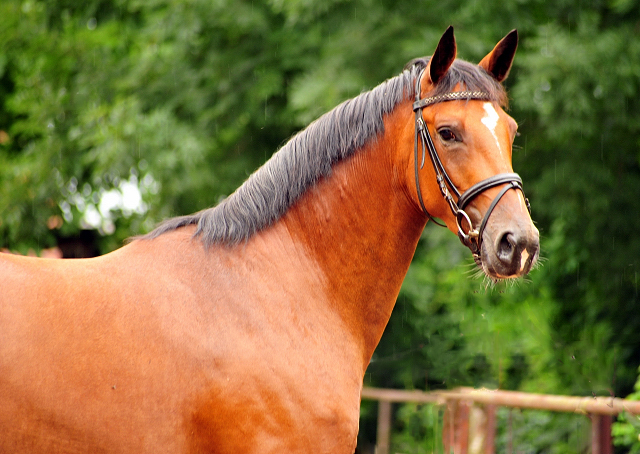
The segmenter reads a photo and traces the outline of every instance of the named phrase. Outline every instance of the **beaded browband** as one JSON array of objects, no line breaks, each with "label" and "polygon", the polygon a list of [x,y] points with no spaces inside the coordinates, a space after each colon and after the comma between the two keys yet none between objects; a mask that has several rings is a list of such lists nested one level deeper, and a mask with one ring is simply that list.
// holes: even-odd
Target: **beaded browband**
[{"label": "beaded browband", "polygon": [[444,94],[421,99],[421,100],[414,102],[413,107],[414,111],[417,109],[421,109],[433,104],[446,101],[467,100],[475,99],[476,100],[490,100],[491,98],[488,93],[480,91],[461,91],[459,92],[452,92]]}]

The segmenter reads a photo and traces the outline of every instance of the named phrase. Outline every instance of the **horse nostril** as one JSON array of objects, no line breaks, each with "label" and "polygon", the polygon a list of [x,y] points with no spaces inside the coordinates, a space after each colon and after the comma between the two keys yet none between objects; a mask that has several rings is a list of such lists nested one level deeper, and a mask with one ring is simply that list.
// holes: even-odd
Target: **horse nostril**
[{"label": "horse nostril", "polygon": [[503,262],[510,264],[512,263],[516,249],[517,243],[515,236],[510,232],[506,232],[501,238],[498,244],[497,251],[498,258]]},{"label": "horse nostril", "polygon": [[537,232],[522,232],[516,229],[515,231],[505,231],[500,235],[496,236],[494,246],[494,252],[488,256],[487,264],[491,266],[491,270],[501,277],[515,277],[527,274],[537,259],[539,247]]}]

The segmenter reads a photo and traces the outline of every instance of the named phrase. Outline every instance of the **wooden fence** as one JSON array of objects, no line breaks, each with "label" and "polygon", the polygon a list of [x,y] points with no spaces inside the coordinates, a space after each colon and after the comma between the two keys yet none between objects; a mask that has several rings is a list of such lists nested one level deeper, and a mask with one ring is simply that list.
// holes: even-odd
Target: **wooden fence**
[{"label": "wooden fence", "polygon": [[389,454],[391,419],[391,404],[408,402],[437,404],[445,408],[443,428],[443,444],[445,453],[464,454],[495,454],[496,407],[505,407],[576,413],[588,416],[591,420],[591,454],[612,454],[611,425],[612,417],[623,411],[640,416],[640,401],[629,401],[612,397],[580,397],[536,394],[510,391],[464,388],[460,388],[450,391],[422,392],[372,388],[363,388],[362,399],[377,400],[379,403],[376,454]]}]

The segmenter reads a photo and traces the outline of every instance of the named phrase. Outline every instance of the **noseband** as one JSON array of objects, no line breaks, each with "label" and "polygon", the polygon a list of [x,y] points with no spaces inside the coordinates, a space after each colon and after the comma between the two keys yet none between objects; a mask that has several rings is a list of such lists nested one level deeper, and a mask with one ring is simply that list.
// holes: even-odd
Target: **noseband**
[{"label": "noseband", "polygon": [[[503,173],[492,176],[473,185],[467,190],[462,195],[449,176],[440,159],[421,111],[426,107],[441,102],[460,100],[490,100],[488,93],[477,91],[471,91],[453,92],[442,95],[420,99],[420,87],[421,73],[417,80],[416,87],[416,99],[412,107],[416,115],[414,150],[415,176],[418,199],[422,210],[428,217],[433,219],[426,209],[423,201],[419,179],[419,170],[424,166],[426,150],[428,152],[435,171],[437,181],[442,195],[447,202],[456,220],[458,231],[458,235],[462,243],[470,249],[475,259],[479,264],[484,229],[492,212],[505,193],[511,189],[519,189],[524,195],[521,177],[515,173]],[[478,229],[474,228],[469,216],[464,210],[473,199],[486,190],[501,185],[505,185],[491,203],[482,220]],[[418,162],[419,141],[422,148],[422,156],[420,166]],[[530,214],[530,205],[528,200],[525,196],[526,206]],[[463,229],[463,220],[469,227],[468,232]],[[451,195],[451,191],[456,196],[457,203]]]}]

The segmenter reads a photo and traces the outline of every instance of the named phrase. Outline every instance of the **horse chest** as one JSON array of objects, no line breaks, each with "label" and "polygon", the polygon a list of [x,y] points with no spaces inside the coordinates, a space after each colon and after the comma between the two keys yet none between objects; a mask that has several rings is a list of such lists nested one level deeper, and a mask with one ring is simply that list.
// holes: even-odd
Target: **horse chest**
[{"label": "horse chest", "polygon": [[290,314],[287,318],[297,318],[298,327],[289,320],[270,325],[260,316],[256,320],[244,319],[243,325],[227,332],[228,339],[237,338],[236,342],[218,337],[213,342],[225,344],[223,350],[215,352],[219,359],[211,362],[210,380],[193,402],[191,417],[187,422],[189,443],[197,452],[252,452],[259,453],[282,452],[308,452],[312,445],[315,452],[350,453],[354,452],[358,426],[360,389],[362,381],[362,369],[357,360],[357,350],[344,339],[336,343],[335,336],[320,323],[307,325],[298,317]]},{"label": "horse chest", "polygon": [[267,370],[261,365],[257,365],[252,372],[227,378],[227,382],[215,383],[208,393],[200,395],[186,429],[190,449],[195,452],[233,453],[238,452],[256,453],[307,452],[312,446],[315,452],[338,453],[354,453],[358,427],[359,389],[349,389],[340,381],[321,381],[319,377],[310,380],[308,372],[295,366],[286,371]]}]

